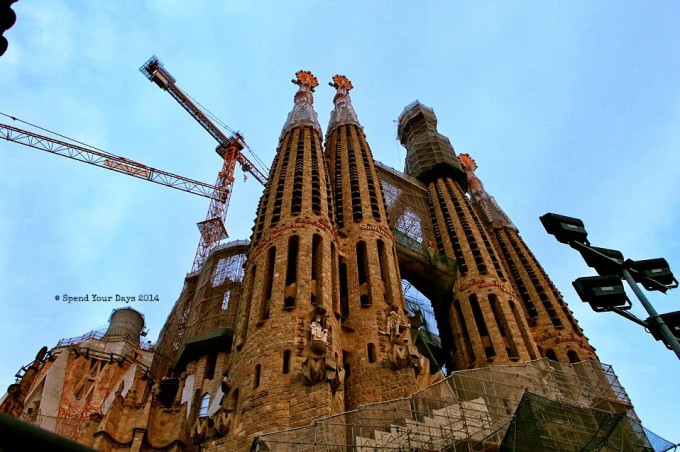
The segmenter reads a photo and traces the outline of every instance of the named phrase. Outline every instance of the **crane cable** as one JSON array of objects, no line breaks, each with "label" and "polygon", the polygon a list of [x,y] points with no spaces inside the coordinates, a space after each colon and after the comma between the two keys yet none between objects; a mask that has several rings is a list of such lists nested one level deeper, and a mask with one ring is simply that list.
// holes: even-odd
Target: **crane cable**
[{"label": "crane cable", "polygon": [[70,137],[63,135],[59,133],[24,120],[7,114],[0,111],[0,115],[7,117],[15,121],[31,126],[48,133],[60,137],[69,141],[73,143],[76,143],[88,148],[94,150],[104,153],[113,157],[117,157],[117,156],[101,149],[91,145]]},{"label": "crane cable", "polygon": [[[219,125],[230,133],[233,134],[237,133],[219,118],[197,100],[184,91],[181,92],[185,95],[201,108],[202,111],[211,119]],[[249,152],[257,163],[262,167],[258,169],[262,172],[268,174],[270,170],[268,166],[262,161],[247,143],[243,140],[245,147]],[[266,171],[261,171],[261,169],[266,169]]]},{"label": "crane cable", "polygon": [[[72,143],[76,143],[90,149],[115,157],[117,156],[97,147],[68,136],[59,133],[22,119],[0,111],[0,115],[4,116],[13,120],[33,127],[52,135],[65,139]],[[269,174],[269,169],[257,156],[248,145],[244,142],[247,148],[259,164],[267,170],[266,173]],[[234,131],[216,117],[214,118],[224,127],[230,131],[230,133],[234,133]],[[212,113],[208,112],[213,116]]]}]

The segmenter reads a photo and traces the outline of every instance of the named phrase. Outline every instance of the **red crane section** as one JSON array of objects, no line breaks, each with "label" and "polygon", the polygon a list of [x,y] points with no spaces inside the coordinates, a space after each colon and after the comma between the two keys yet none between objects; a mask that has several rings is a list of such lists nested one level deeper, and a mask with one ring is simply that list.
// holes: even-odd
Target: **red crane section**
[{"label": "red crane section", "polygon": [[201,238],[192,267],[192,272],[198,271],[212,249],[228,236],[225,225],[229,202],[234,182],[234,172],[236,163],[240,164],[243,170],[249,172],[264,186],[268,178],[248,159],[241,152],[246,145],[241,134],[235,133],[228,138],[181,89],[177,87],[175,78],[164,68],[162,63],[157,57],[153,56],[139,69],[146,77],[168,93],[219,143],[215,151],[223,158],[223,164],[215,185],[223,187],[226,195],[223,199],[211,198],[211,203],[205,221],[198,223]]},{"label": "red crane section", "polygon": [[232,146],[237,148],[237,153],[233,156],[237,162],[241,165],[242,169],[250,173],[264,186],[267,181],[267,176],[260,171],[257,166],[244,156],[241,151],[245,146],[245,142],[240,134],[236,133],[229,137],[224,134],[221,129],[214,124],[203,112],[176,84],[175,78],[165,69],[163,64],[156,56],[152,56],[139,70],[151,81],[167,92],[219,143],[216,151],[221,157],[225,158],[225,151],[228,147]]}]

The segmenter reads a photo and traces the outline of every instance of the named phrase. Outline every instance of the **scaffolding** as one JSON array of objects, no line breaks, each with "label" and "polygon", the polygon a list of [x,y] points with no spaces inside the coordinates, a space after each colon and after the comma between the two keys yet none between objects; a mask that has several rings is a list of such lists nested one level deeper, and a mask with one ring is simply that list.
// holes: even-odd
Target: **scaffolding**
[{"label": "scaffolding", "polygon": [[531,452],[536,450],[593,451],[608,450],[645,451],[654,452],[654,449],[642,430],[640,425],[622,413],[618,414],[600,410],[585,408],[551,400],[527,391],[521,400],[506,431],[499,449],[501,451]]},{"label": "scaffolding", "polygon": [[445,379],[405,398],[362,406],[355,410],[317,420],[307,426],[261,435],[254,440],[253,451],[402,451],[423,450],[451,451],[522,450],[520,444],[522,440],[538,446],[530,450],[670,450],[672,444],[650,433],[641,426],[625,391],[619,384],[611,367],[590,360],[570,365],[561,364],[544,358],[518,366],[497,366],[456,372]]},{"label": "scaffolding", "polygon": [[416,101],[406,106],[398,119],[398,137],[400,142],[407,150],[405,166],[405,173],[423,180],[431,179],[432,175],[451,175],[457,178],[463,187],[467,186],[465,173],[456,157],[452,146],[448,138],[437,132],[437,119],[433,109]]},{"label": "scaffolding", "polygon": [[108,329],[108,325],[101,325],[80,336],[60,339],[55,348],[64,347],[75,344],[78,344],[88,339],[101,339],[104,335]]},{"label": "scaffolding", "polygon": [[411,245],[415,245],[416,249],[424,251],[428,244],[435,243],[427,201],[427,191],[424,185],[414,178],[406,175],[377,161],[375,165],[381,184],[384,196],[390,224],[394,232],[411,240]]},{"label": "scaffolding", "polygon": [[455,261],[451,257],[441,254],[435,249],[436,243],[425,186],[417,180],[380,163],[375,162],[378,175],[380,180],[387,210],[389,222],[393,232],[399,257],[400,270],[403,277],[413,284],[430,299],[434,298],[439,299],[443,294],[452,291],[455,275]]},{"label": "scaffolding", "polygon": [[233,331],[235,324],[237,303],[231,302],[240,297],[246,259],[250,245],[250,241],[238,240],[216,246],[212,251],[199,271],[188,274],[182,291],[161,332],[156,346],[157,356],[156,369],[160,370],[162,375],[171,374],[173,369],[177,365],[185,347],[195,339],[217,331]]}]

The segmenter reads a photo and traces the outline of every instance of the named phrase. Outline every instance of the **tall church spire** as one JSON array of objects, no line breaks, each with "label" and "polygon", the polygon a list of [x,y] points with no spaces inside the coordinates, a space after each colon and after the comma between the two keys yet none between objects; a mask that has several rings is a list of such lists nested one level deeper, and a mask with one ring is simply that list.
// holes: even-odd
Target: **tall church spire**
[{"label": "tall church spire", "polygon": [[[343,366],[350,375],[344,386],[345,408],[353,409],[360,405],[400,396],[417,388],[417,374],[428,375],[424,361],[410,342],[410,335],[396,254],[396,244],[388,221],[384,198],[370,147],[352,106],[348,92],[352,89],[352,84],[345,76],[335,75],[331,84],[337,91],[334,97],[335,108],[331,115],[326,136],[326,158],[331,185],[335,196],[335,218],[338,231],[338,241],[343,252],[339,261],[340,305],[343,334]],[[383,385],[386,380],[395,384]]]},{"label": "tall church spire", "polygon": [[492,364],[509,364],[537,359],[538,351],[526,320],[515,302],[517,298],[515,291],[507,279],[497,252],[472,203],[464,193],[468,181],[467,176],[448,139],[439,133],[436,128],[437,120],[432,109],[417,102],[407,107],[399,118],[399,138],[407,150],[407,174],[417,177],[427,186],[431,218],[439,252],[456,259],[458,273],[453,295],[449,319],[454,338],[452,366],[457,369],[482,367]]},{"label": "tall church spire", "polygon": [[300,70],[296,74],[296,78],[290,81],[300,87],[294,98],[294,105],[293,110],[289,113],[282,130],[281,137],[282,139],[285,132],[297,126],[312,126],[321,135],[321,129],[317,115],[313,108],[313,101],[314,103],[313,93],[318,84],[317,78],[309,71]]},{"label": "tall church spire", "polygon": [[470,194],[472,203],[477,206],[485,221],[490,224],[500,227],[508,227],[516,229],[512,222],[496,201],[495,198],[487,193],[480,179],[476,176],[475,172],[477,165],[474,159],[468,153],[463,153],[458,156],[462,166],[466,173],[468,184],[468,190]]},{"label": "tall church spire", "polygon": [[339,247],[336,240],[332,217],[333,205],[323,153],[321,130],[313,106],[313,92],[319,81],[309,71],[298,71],[293,83],[300,86],[294,97],[294,105],[285,122],[267,184],[259,205],[251,246],[244,272],[244,284],[230,367],[229,382],[244,401],[239,416],[245,427],[239,434],[249,439],[266,424],[268,429],[282,429],[306,425],[319,415],[329,416],[345,410],[343,392],[338,390],[342,383],[342,369],[338,367],[342,349],[339,297],[337,279]]},{"label": "tall church spire", "polygon": [[565,363],[573,363],[589,359],[597,360],[595,353],[560,293],[556,288],[518,232],[514,225],[492,196],[487,193],[482,183],[474,172],[478,168],[475,160],[468,154],[459,154],[459,159],[463,168],[466,172],[471,203],[481,217],[505,267],[518,294],[525,312],[533,339],[537,345],[540,356]]},{"label": "tall church spire", "polygon": [[335,109],[331,112],[328,128],[329,131],[340,125],[351,124],[361,127],[356,114],[352,106],[349,92],[353,87],[351,81],[343,75],[335,75],[332,82],[328,82],[330,86],[336,88],[337,91],[333,101],[335,105]]}]

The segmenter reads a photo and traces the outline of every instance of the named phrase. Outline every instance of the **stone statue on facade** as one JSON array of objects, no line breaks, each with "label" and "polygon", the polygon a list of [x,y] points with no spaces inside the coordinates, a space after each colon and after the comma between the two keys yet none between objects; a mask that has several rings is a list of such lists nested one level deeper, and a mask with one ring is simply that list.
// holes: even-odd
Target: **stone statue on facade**
[{"label": "stone statue on facade", "polygon": [[223,394],[220,403],[220,409],[224,410],[228,410],[228,406],[227,406],[229,398],[228,396],[232,388],[231,384],[228,380],[228,371],[224,370],[220,386]]},{"label": "stone statue on facade", "polygon": [[322,353],[325,352],[328,339],[328,332],[327,328],[324,328],[322,324],[322,320],[321,316],[317,315],[311,323],[310,326],[311,342],[311,346],[312,350],[318,353]]},{"label": "stone statue on facade", "polygon": [[0,406],[0,412],[16,418],[20,416],[23,410],[24,406],[21,395],[22,392],[19,384],[12,384],[8,386],[7,395]]},{"label": "stone statue on facade", "polygon": [[309,325],[310,335],[310,353],[306,358],[302,365],[302,379],[304,384],[309,386],[317,384],[325,381],[330,383],[333,395],[341,383],[344,372],[338,365],[337,360],[327,352],[329,337],[329,332],[326,326],[326,310],[321,306],[317,306],[312,313],[312,320]]},{"label": "stone statue on facade", "polygon": [[402,323],[399,315],[397,309],[391,309],[385,321],[385,331],[380,331],[380,333],[390,337],[390,349],[386,352],[387,358],[384,362],[386,366],[395,370],[402,369],[408,366],[412,367],[419,373],[422,371],[424,358],[420,354],[416,346],[411,344],[410,329],[410,325],[407,321]]},{"label": "stone statue on facade", "polygon": [[115,396],[118,397],[122,397],[122,395],[125,385],[125,381],[123,380],[122,379],[115,393]]},{"label": "stone statue on facade", "polygon": [[173,404],[174,407],[178,407],[181,405],[182,397],[184,390],[186,382],[186,380],[188,376],[187,372],[182,372],[182,373],[179,378],[179,384],[177,392],[176,392]]},{"label": "stone statue on facade", "polygon": [[390,337],[390,343],[395,344],[403,344],[409,340],[410,325],[407,323],[402,323],[396,309],[391,309],[386,320],[386,330],[382,332],[382,333]]}]

